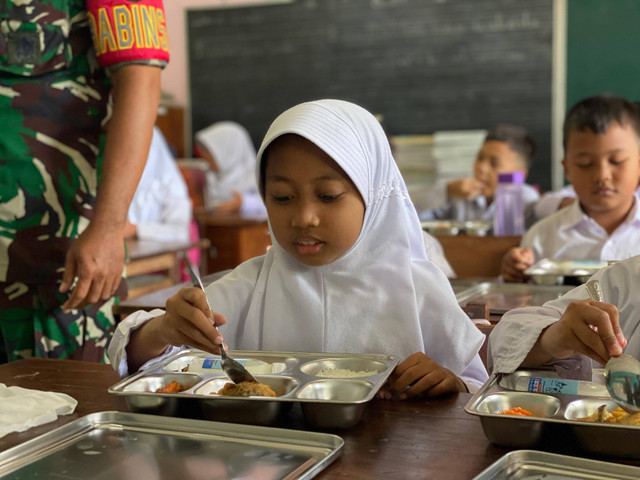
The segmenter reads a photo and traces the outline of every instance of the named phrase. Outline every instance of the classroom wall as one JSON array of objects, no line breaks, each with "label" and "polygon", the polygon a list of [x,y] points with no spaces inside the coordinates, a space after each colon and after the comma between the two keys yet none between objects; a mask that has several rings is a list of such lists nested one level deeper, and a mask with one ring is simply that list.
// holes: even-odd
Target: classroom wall
[{"label": "classroom wall", "polygon": [[164,0],[164,5],[171,52],[171,61],[162,73],[162,90],[173,98],[175,104],[181,106],[188,106],[187,52],[185,24],[186,26],[185,14],[186,10],[190,9],[245,5],[264,3],[269,0]]}]

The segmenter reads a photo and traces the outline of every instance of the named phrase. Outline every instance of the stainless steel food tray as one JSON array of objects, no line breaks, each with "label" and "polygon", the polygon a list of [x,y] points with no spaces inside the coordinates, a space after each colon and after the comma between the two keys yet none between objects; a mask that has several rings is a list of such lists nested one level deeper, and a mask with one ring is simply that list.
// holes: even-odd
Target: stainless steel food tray
[{"label": "stainless steel food tray", "polygon": [[598,260],[565,260],[544,258],[537,262],[526,270],[524,273],[529,276],[534,283],[540,285],[556,285],[567,284],[578,285],[584,283],[596,272],[614,262]]},{"label": "stainless steel food tray", "polygon": [[[372,399],[397,364],[395,357],[386,355],[248,351],[231,351],[230,356],[243,363],[259,382],[269,385],[276,392],[276,397],[239,397],[223,396],[214,394],[229,381],[219,367],[219,357],[199,350],[186,350],[168,358],[148,369],[126,378],[109,388],[110,393],[124,397],[132,411],[174,416],[185,416],[230,422],[246,423],[256,425],[272,425],[295,404],[300,404],[306,421],[314,427],[327,429],[351,427],[360,421],[367,403]],[[324,369],[344,369],[356,372],[369,372],[372,374],[350,378],[328,378],[317,375]],[[154,393],[159,389],[176,380],[185,390],[178,393]]]},{"label": "stainless steel food tray", "polygon": [[556,285],[536,285],[517,283],[505,283],[483,282],[457,293],[456,298],[460,306],[463,307],[470,303],[481,303],[487,305],[491,314],[503,314],[514,308],[529,306],[540,306],[550,300],[556,299],[573,288],[572,286]]},{"label": "stainless steel food tray", "polygon": [[618,464],[607,462],[529,450],[517,450],[506,454],[474,478],[473,480],[580,480],[588,479],[597,480],[635,480],[640,478],[640,468],[632,466]]},{"label": "stainless steel food tray", "polygon": [[[511,389],[519,377],[533,377],[560,378],[553,370],[519,370],[509,375],[493,374],[480,390],[473,396],[465,406],[465,411],[479,417],[485,434],[492,443],[511,447],[524,448],[543,447],[547,440],[557,443],[565,442],[586,452],[616,457],[640,459],[640,426],[576,421],[576,419],[593,414],[601,404],[607,405],[608,410],[612,410],[618,406],[609,396],[597,396],[550,394],[516,391]],[[498,414],[498,412],[515,407],[521,407],[534,414],[533,418]],[[602,369],[595,369],[593,379],[594,383],[601,383],[603,376]]]},{"label": "stainless steel food tray", "polygon": [[74,480],[99,479],[143,479],[178,478],[183,480],[206,478],[259,478],[267,480],[284,479],[311,479],[340,454],[344,442],[340,437],[328,434],[197,420],[118,412],[100,412],[83,417],[48,433],[0,453],[0,478],[8,480],[29,479],[63,479]]},{"label": "stainless steel food tray", "polygon": [[434,235],[455,235],[462,233],[471,236],[485,236],[491,232],[492,224],[490,221],[484,221],[480,220],[476,221],[434,220],[421,221],[421,225],[424,230]]}]

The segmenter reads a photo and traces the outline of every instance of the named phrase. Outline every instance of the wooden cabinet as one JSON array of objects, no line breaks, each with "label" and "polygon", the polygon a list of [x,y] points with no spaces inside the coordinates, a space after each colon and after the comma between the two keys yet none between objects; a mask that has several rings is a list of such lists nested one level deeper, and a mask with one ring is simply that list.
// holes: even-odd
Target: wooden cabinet
[{"label": "wooden cabinet", "polygon": [[208,273],[234,268],[241,263],[251,258],[265,254],[271,243],[267,220],[262,218],[248,217],[237,214],[221,214],[201,212],[194,214],[199,225],[201,237],[210,240],[208,264]]},{"label": "wooden cabinet", "polygon": [[176,158],[184,158],[190,151],[185,141],[185,132],[184,109],[181,107],[160,105],[156,120],[156,124],[162,132],[168,144],[174,151]]},{"label": "wooden cabinet", "polygon": [[502,258],[510,248],[519,245],[521,236],[479,236],[457,235],[453,236],[441,235],[435,235],[442,245],[446,258],[454,270],[458,278],[481,277],[495,277],[500,274]]}]

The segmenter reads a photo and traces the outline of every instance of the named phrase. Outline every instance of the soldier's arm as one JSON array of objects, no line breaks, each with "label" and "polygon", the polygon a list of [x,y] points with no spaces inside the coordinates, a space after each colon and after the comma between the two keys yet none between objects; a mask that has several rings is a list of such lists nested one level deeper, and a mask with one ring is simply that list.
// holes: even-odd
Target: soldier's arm
[{"label": "soldier's arm", "polygon": [[73,244],[67,256],[63,281],[60,289],[63,293],[68,290],[74,278],[78,280],[69,299],[63,306],[63,310],[79,308],[111,296],[120,282],[124,264],[123,230],[129,205],[141,176],[147,157],[160,97],[160,67],[148,65],[131,64],[120,67],[112,73],[113,87],[113,114],[108,126],[101,180],[98,189],[95,211],[88,227]]}]

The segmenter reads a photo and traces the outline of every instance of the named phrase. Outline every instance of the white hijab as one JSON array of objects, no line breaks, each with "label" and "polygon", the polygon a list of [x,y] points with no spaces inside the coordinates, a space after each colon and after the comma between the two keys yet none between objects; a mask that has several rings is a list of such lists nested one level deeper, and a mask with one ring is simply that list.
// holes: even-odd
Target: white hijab
[{"label": "white hijab", "polygon": [[221,198],[229,195],[232,190],[243,193],[257,190],[254,173],[256,158],[256,153],[251,139],[246,129],[240,124],[229,121],[225,121],[213,124],[195,134],[196,140],[209,151],[214,158],[219,171],[208,176],[208,189],[215,192],[215,196]]},{"label": "white hijab", "polygon": [[[362,230],[356,242],[342,257],[327,265],[315,267],[306,266],[286,252],[271,234],[273,245],[265,256],[242,264],[232,274],[209,286],[214,309],[225,314],[234,310],[238,313],[223,329],[225,337],[233,348],[288,351],[380,353],[395,355],[401,360],[420,350],[458,375],[463,372],[482,344],[483,336],[458,306],[448,280],[437,266],[428,260],[420,223],[381,126],[369,112],[351,103],[335,100],[323,100],[298,105],[283,113],[273,122],[259,150],[258,163],[262,162],[265,149],[274,139],[290,132],[310,140],[334,159],[353,181],[365,201],[366,209]],[[242,283],[250,292],[248,302],[239,311],[231,306]],[[228,332],[228,328],[237,322],[235,332]],[[260,164],[256,170],[260,185]]]}]

